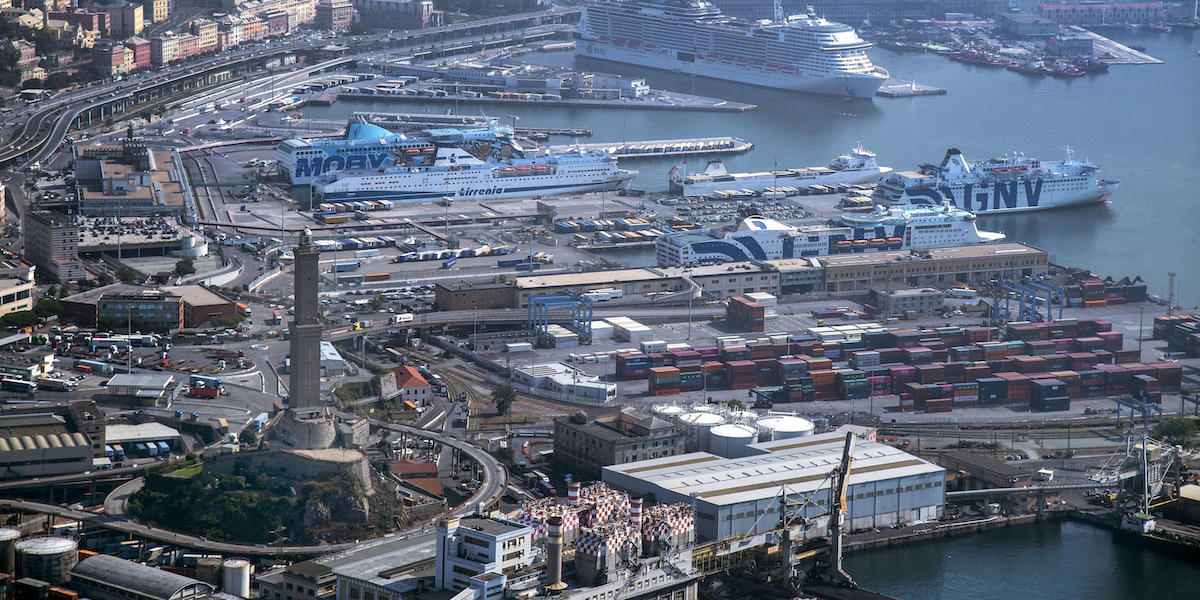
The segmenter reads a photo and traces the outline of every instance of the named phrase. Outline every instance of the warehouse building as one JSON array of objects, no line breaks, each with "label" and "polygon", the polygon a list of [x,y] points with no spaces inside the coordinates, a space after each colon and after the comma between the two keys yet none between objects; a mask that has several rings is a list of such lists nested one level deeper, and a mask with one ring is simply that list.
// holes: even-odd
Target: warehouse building
[{"label": "warehouse building", "polygon": [[17,413],[6,411],[0,416],[0,478],[11,479],[40,476],[82,473],[92,469],[94,455],[92,441],[82,432],[78,430],[67,416],[48,411]]},{"label": "warehouse building", "polygon": [[[810,501],[800,512],[811,521],[802,534],[806,538],[828,535],[828,520],[817,518],[827,514],[831,502],[829,472],[840,463],[845,433],[832,433],[744,445],[740,453],[754,453],[738,459],[700,452],[653,459],[603,468],[603,481],[637,496],[653,496],[657,503],[688,503],[696,506],[696,532],[699,537],[714,540],[767,531],[778,526],[781,495],[785,489],[790,502]],[[935,520],[942,516],[945,499],[945,469],[891,446],[858,439],[848,486],[849,512],[846,525],[850,529],[873,528]]]},{"label": "warehouse building", "polygon": [[920,315],[927,315],[941,310],[945,304],[945,293],[941,290],[934,288],[908,288],[904,289],[882,290],[871,289],[870,303],[879,309],[883,315],[901,315],[909,312]]},{"label": "warehouse building", "polygon": [[117,374],[110,379],[106,386],[109,399],[128,406],[170,407],[182,392],[183,386],[173,375],[165,374]]},{"label": "warehouse building", "polygon": [[1002,279],[1020,280],[1024,276],[1034,277],[1046,274],[1049,262],[1048,255],[1045,251],[1020,243],[1003,243],[954,247],[915,251],[891,251],[818,257],[824,268],[824,291],[831,292],[863,291],[868,289],[911,288],[927,286],[945,288],[956,282],[973,283]]},{"label": "warehouse building", "polygon": [[593,478],[600,476],[602,467],[622,464],[643,459],[673,456],[683,454],[686,436],[678,427],[651,414],[632,408],[619,409],[589,409],[570,416],[556,418],[554,424],[554,459],[562,469],[579,477]]},{"label": "warehouse building", "polygon": [[195,600],[210,597],[215,590],[210,584],[185,576],[103,554],[96,554],[83,559],[72,569],[70,587],[85,597],[97,600]]},{"label": "warehouse building", "polygon": [[548,363],[521,366],[514,369],[512,382],[514,387],[519,391],[546,398],[577,404],[605,406],[617,399],[617,385],[602,381],[600,377],[588,374],[564,363]]}]

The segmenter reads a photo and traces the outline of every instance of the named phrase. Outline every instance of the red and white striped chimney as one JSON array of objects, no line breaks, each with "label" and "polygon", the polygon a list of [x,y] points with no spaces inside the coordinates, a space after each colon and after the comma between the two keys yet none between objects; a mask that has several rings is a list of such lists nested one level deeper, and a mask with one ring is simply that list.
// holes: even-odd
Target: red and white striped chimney
[{"label": "red and white striped chimney", "polygon": [[630,502],[630,520],[636,531],[640,532],[642,525],[642,517],[643,499],[639,497],[640,498],[632,498]]},{"label": "red and white striped chimney", "polygon": [[571,506],[575,506],[579,504],[580,496],[580,483],[577,481],[573,481],[567,484],[567,504]]}]

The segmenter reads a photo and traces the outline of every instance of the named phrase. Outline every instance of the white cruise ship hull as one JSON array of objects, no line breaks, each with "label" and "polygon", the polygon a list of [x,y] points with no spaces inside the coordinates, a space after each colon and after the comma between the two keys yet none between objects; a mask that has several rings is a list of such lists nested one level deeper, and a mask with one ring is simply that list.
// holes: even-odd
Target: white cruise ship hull
[{"label": "white cruise ship hull", "polygon": [[789,187],[804,188],[816,185],[835,185],[840,184],[851,185],[875,183],[886,173],[892,170],[887,167],[877,167],[872,169],[844,170],[829,174],[806,178],[800,177],[786,177],[764,176],[742,177],[721,181],[712,181],[689,183],[674,180],[670,181],[670,192],[687,196],[703,196],[721,190],[750,190],[754,192],[762,192],[768,187]]},{"label": "white cruise ship hull", "polygon": [[880,69],[870,74],[842,73],[818,74],[807,74],[800,71],[788,72],[781,69],[769,70],[765,67],[756,67],[749,63],[725,62],[697,57],[694,62],[679,60],[675,51],[669,50],[625,47],[596,41],[580,40],[576,45],[576,55],[723,80],[799,92],[861,98],[872,98],[888,77],[885,70]]},{"label": "white cruise ship hull", "polygon": [[876,197],[876,202],[884,206],[923,205],[940,205],[945,202],[962,209],[970,211],[979,216],[1030,212],[1101,203],[1105,201],[1118,186],[1118,182],[1095,182],[1082,189],[1077,189],[1077,184],[1067,180],[1044,179],[1039,187],[1036,182],[1019,182],[1014,191],[1012,185],[1003,186],[999,185],[981,186],[971,184],[951,186],[908,188],[898,202]]},{"label": "white cruise ship hull", "polygon": [[583,178],[577,177],[537,176],[500,178],[490,177],[490,167],[487,175],[482,175],[473,181],[463,182],[463,172],[454,172],[454,182],[440,175],[415,174],[398,182],[394,176],[376,176],[346,177],[333,182],[324,183],[319,181],[315,184],[314,193],[320,202],[332,202],[362,200],[388,200],[398,203],[412,203],[433,202],[445,197],[460,199],[497,199],[570,194],[616,190],[627,186],[637,172],[623,170],[612,176]]}]

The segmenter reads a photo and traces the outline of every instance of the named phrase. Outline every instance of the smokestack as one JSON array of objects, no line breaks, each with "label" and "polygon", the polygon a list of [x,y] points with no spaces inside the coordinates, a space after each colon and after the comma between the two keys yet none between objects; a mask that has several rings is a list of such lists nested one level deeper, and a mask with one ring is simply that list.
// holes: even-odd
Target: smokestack
[{"label": "smokestack", "polygon": [[546,590],[560,591],[568,587],[562,580],[563,537],[562,528],[562,517],[554,516],[547,520],[548,528],[547,549]]},{"label": "smokestack", "polygon": [[642,529],[642,518],[643,498],[632,498],[630,502],[630,521],[636,531],[640,533]]},{"label": "smokestack", "polygon": [[568,483],[567,490],[567,504],[570,506],[576,506],[579,504],[580,494],[580,483],[576,481],[572,481]]}]

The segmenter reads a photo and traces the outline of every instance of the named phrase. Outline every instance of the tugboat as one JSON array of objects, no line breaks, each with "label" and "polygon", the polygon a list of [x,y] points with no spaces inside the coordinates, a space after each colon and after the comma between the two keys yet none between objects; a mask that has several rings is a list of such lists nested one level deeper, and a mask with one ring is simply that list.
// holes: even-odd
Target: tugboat
[{"label": "tugboat", "polygon": [[1057,76],[1070,77],[1076,77],[1085,75],[1086,72],[1068,63],[1062,62],[1056,62],[1051,68],[1053,74]]}]

